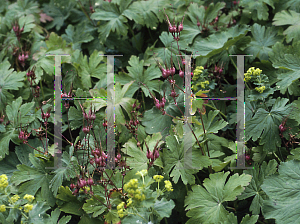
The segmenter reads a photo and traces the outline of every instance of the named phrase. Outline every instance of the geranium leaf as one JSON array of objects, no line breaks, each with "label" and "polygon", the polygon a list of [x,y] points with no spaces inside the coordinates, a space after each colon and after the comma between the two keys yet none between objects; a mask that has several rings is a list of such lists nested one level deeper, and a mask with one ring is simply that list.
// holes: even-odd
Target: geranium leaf
[{"label": "geranium leaf", "polygon": [[291,160],[291,161],[280,163],[278,173],[267,177],[261,187],[264,191],[270,198],[264,202],[262,209],[263,216],[267,219],[275,219],[277,224],[290,224],[299,222],[300,216],[298,212],[299,208],[300,184],[300,161],[296,160]]},{"label": "geranium leaf", "polygon": [[274,19],[273,25],[278,26],[290,25],[283,33],[285,36],[286,34],[286,39],[287,43],[291,42],[294,38],[294,41],[296,41],[300,40],[299,35],[300,37],[300,13],[295,12],[297,11],[289,10],[285,10],[275,14]]},{"label": "geranium leaf", "polygon": [[253,177],[250,183],[246,188],[242,195],[238,196],[238,199],[241,200],[254,196],[255,196],[253,199],[249,210],[255,215],[259,215],[260,214],[260,210],[262,206],[264,201],[268,198],[264,191],[262,191],[261,186],[266,177],[273,174],[277,171],[277,164],[276,160],[272,160],[267,164],[265,160],[259,168],[258,164],[256,164],[254,168],[254,169],[249,170],[245,170],[244,173],[247,174],[251,175]]},{"label": "geranium leaf", "polygon": [[277,37],[278,30],[273,27],[268,27],[266,30],[265,26],[262,26],[256,23],[251,27],[251,34],[252,32],[253,39],[249,45],[249,47],[245,49],[245,52],[254,56],[254,57],[258,57],[261,60],[268,60],[269,58],[268,53],[272,51],[272,46],[277,42],[281,41],[282,37],[278,36]]},{"label": "geranium leaf", "polygon": [[116,79],[117,83],[118,81],[123,85],[133,80],[135,81],[131,86],[126,94],[128,97],[132,97],[136,91],[140,88],[141,88],[145,95],[145,97],[149,97],[150,95],[149,91],[148,90],[145,86],[139,83],[141,83],[145,84],[149,89],[151,91],[155,90],[155,91],[159,93],[159,80],[153,80],[161,77],[161,72],[159,68],[154,65],[152,65],[146,69],[145,71],[143,67],[144,65],[144,60],[139,61],[139,58],[135,56],[131,56],[130,61],[128,62],[130,66],[127,66],[127,70],[129,71],[128,76],[126,73],[126,76],[122,75],[116,75]]},{"label": "geranium leaf", "polygon": [[278,97],[270,112],[267,111],[261,108],[259,108],[252,119],[245,123],[246,128],[245,131],[245,141],[248,141],[251,137],[254,142],[259,138],[261,138],[259,144],[263,146],[264,151],[272,152],[276,151],[276,146],[280,147],[281,143],[281,139],[279,135],[279,126],[284,117],[287,116],[291,108],[291,104],[286,106],[285,106],[289,99],[282,99]]},{"label": "geranium leaf", "polygon": [[278,77],[277,77],[280,81],[276,83],[277,88],[280,88],[280,93],[284,94],[289,86],[294,82],[300,78],[300,55],[299,51],[300,47],[300,41],[296,42],[294,40],[292,46],[288,46],[286,47],[281,43],[276,43],[273,47],[273,51],[269,53],[270,59],[270,60],[273,64],[273,67],[288,70],[288,72],[280,73],[279,73]]},{"label": "geranium leaf", "polygon": [[219,173],[210,174],[209,177],[204,180],[203,185],[204,187],[197,185],[192,186],[192,191],[189,191],[185,201],[186,210],[189,210],[186,215],[191,218],[187,222],[187,224],[196,223],[201,223],[205,224],[212,223],[218,223],[223,222],[228,220],[230,214],[225,208],[222,203],[228,201],[232,201],[236,200],[237,196],[243,192],[245,187],[250,183],[252,176],[245,174],[239,175],[237,173],[230,177],[226,183],[226,180],[230,172],[217,172]]}]

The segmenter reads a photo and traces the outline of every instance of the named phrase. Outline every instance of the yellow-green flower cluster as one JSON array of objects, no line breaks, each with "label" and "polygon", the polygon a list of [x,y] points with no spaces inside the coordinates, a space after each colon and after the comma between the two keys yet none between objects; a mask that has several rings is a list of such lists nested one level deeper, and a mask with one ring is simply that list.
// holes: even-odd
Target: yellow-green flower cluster
[{"label": "yellow-green flower cluster", "polygon": [[265,86],[260,86],[262,87],[256,87],[255,89],[260,93],[261,93],[265,90]]},{"label": "yellow-green flower cluster", "polygon": [[191,79],[196,80],[197,80],[200,75],[201,74],[202,74],[204,67],[202,66],[197,66],[195,70],[193,72],[193,78]]},{"label": "yellow-green flower cluster", "polygon": [[36,198],[32,195],[27,194],[22,198],[28,200],[30,202],[31,202]]},{"label": "yellow-green flower cluster", "polygon": [[165,183],[165,187],[167,191],[173,191],[172,184],[169,180],[165,180],[164,183]]},{"label": "yellow-green flower cluster", "polygon": [[160,182],[164,177],[161,175],[154,175],[153,178],[156,182]]},{"label": "yellow-green flower cluster", "polygon": [[135,199],[143,201],[144,199],[145,201],[145,196],[141,191],[141,189],[138,189],[138,180],[136,179],[131,179],[129,182],[124,185],[124,190],[125,190],[135,198]]},{"label": "yellow-green flower cluster", "polygon": [[5,212],[6,210],[6,206],[4,205],[0,205],[0,212]]},{"label": "yellow-green flower cluster", "polygon": [[20,198],[18,195],[14,195],[14,196],[10,198],[11,202],[13,203],[17,202]]},{"label": "yellow-green flower cluster", "polygon": [[129,191],[127,192],[131,193],[130,190],[133,190],[138,188],[138,180],[136,179],[131,179],[128,183],[124,184],[124,190]]},{"label": "yellow-green flower cluster", "polygon": [[1,174],[3,175],[0,175],[0,189],[3,188],[3,189],[7,187],[8,185],[8,179],[6,175],[5,174]]},{"label": "yellow-green flower cluster", "polygon": [[248,82],[251,78],[251,76],[259,76],[261,73],[263,71],[258,68],[256,69],[253,67],[250,68],[246,71],[248,72],[244,74],[244,81]]},{"label": "yellow-green flower cluster", "polygon": [[145,169],[140,171],[139,171],[135,174],[138,175],[139,175],[143,177],[144,176],[147,174],[147,169]]},{"label": "yellow-green flower cluster", "polygon": [[124,213],[125,208],[124,207],[125,202],[120,202],[122,203],[118,204],[117,208],[117,212],[120,218],[123,218],[125,214]]},{"label": "yellow-green flower cluster", "polygon": [[207,87],[205,86],[209,84],[209,81],[205,80],[207,81],[201,82],[200,81],[201,88],[204,89]]},{"label": "yellow-green flower cluster", "polygon": [[132,203],[132,199],[130,197],[127,201],[127,207],[129,207]]},{"label": "yellow-green flower cluster", "polygon": [[32,210],[33,206],[32,204],[25,204],[24,207],[24,212],[28,213],[28,212]]}]

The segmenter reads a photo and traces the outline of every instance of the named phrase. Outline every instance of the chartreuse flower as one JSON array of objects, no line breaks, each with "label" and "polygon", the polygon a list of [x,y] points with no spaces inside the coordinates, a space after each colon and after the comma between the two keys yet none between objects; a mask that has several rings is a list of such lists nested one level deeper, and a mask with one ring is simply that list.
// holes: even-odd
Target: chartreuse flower
[{"label": "chartreuse flower", "polygon": [[32,195],[27,194],[22,198],[28,200],[30,202],[31,202],[36,198]]},{"label": "chartreuse flower", "polygon": [[14,195],[14,196],[10,198],[11,202],[13,203],[17,202],[20,198],[18,195]]},{"label": "chartreuse flower", "polygon": [[127,201],[127,207],[129,207],[132,203],[132,199],[130,197]]},{"label": "chartreuse flower", "polygon": [[24,207],[24,211],[27,213],[32,210],[33,206],[32,204],[25,204]]},{"label": "chartreuse flower", "polygon": [[160,182],[164,177],[161,175],[154,175],[153,178],[156,182]]},{"label": "chartreuse flower", "polygon": [[261,93],[265,90],[265,86],[260,86],[262,87],[256,87],[255,89],[260,93]]},{"label": "chartreuse flower", "polygon": [[8,179],[6,175],[5,174],[1,174],[3,175],[0,175],[0,190],[2,188],[3,189],[7,187],[8,185]]},{"label": "chartreuse flower", "polygon": [[124,209],[125,211],[124,206],[125,202],[120,202],[122,203],[118,204],[117,208],[117,212],[120,218],[123,218],[125,214],[124,213]]},{"label": "chartreuse flower", "polygon": [[6,206],[4,205],[0,205],[0,212],[5,212],[6,210]]},{"label": "chartreuse flower", "polygon": [[164,183],[165,183],[165,187],[167,191],[173,191],[172,184],[169,180],[165,180]]}]

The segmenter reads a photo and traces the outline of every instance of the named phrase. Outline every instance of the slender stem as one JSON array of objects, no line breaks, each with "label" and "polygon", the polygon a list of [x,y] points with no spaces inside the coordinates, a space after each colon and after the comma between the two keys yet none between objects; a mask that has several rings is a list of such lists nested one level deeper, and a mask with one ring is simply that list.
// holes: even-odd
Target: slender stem
[{"label": "slender stem", "polygon": [[168,224],[166,217],[164,217],[164,220],[166,224]]},{"label": "slender stem", "polygon": [[198,140],[198,139],[195,134],[190,124],[187,122],[187,123],[189,126],[197,142],[199,146],[203,156],[207,155],[206,154],[203,150]]},{"label": "slender stem", "polygon": [[273,152],[273,153],[277,159],[278,159],[280,163],[282,162],[280,158],[277,156],[275,152]]},{"label": "slender stem", "polygon": [[44,153],[37,149],[33,147],[27,143],[25,144],[27,145],[33,149],[43,154],[44,154]]},{"label": "slender stem", "polygon": [[[198,111],[200,115],[201,120],[204,133],[204,136],[206,140],[206,133],[204,124],[201,112],[198,108]],[[206,142],[206,143],[208,155],[210,157],[208,146],[207,141]]]},{"label": "slender stem", "polygon": [[93,23],[94,27],[96,27],[96,24],[95,23],[90,17],[83,6],[80,0],[77,1],[79,2],[82,9],[86,17]]},{"label": "slender stem", "polygon": [[[216,110],[218,109],[208,104],[205,104],[205,106],[207,106],[215,110]],[[219,110],[219,112],[227,121],[227,116],[225,115]]]},{"label": "slender stem", "polygon": [[200,184],[201,184],[201,180],[200,182],[198,175],[197,177],[197,174],[195,175],[197,180],[199,183]]},{"label": "slender stem", "polygon": [[141,89],[142,95],[142,97],[144,110],[146,110],[145,104],[144,95],[143,91]]}]

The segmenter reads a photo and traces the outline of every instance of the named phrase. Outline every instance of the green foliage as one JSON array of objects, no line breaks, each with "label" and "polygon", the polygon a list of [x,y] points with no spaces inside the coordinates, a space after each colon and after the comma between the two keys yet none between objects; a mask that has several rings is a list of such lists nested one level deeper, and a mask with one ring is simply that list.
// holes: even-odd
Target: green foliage
[{"label": "green foliage", "polygon": [[251,179],[251,175],[243,174],[239,176],[238,174],[229,177],[227,183],[226,180],[230,172],[217,172],[219,173],[212,174],[202,182],[205,188],[199,185],[194,185],[185,200],[186,210],[189,210],[186,215],[190,218],[187,223],[215,223],[227,221],[230,213],[226,210],[223,204],[224,202],[236,200],[238,195],[244,191],[244,187],[250,183]]},{"label": "green foliage", "polygon": [[268,176],[261,187],[263,190],[270,198],[264,202],[262,209],[264,215],[267,219],[272,218],[276,220],[276,223],[284,223],[288,224],[297,222],[299,218],[299,214],[296,212],[299,205],[298,201],[299,193],[299,181],[300,167],[299,161],[294,160],[286,162],[279,164],[278,174]]}]

